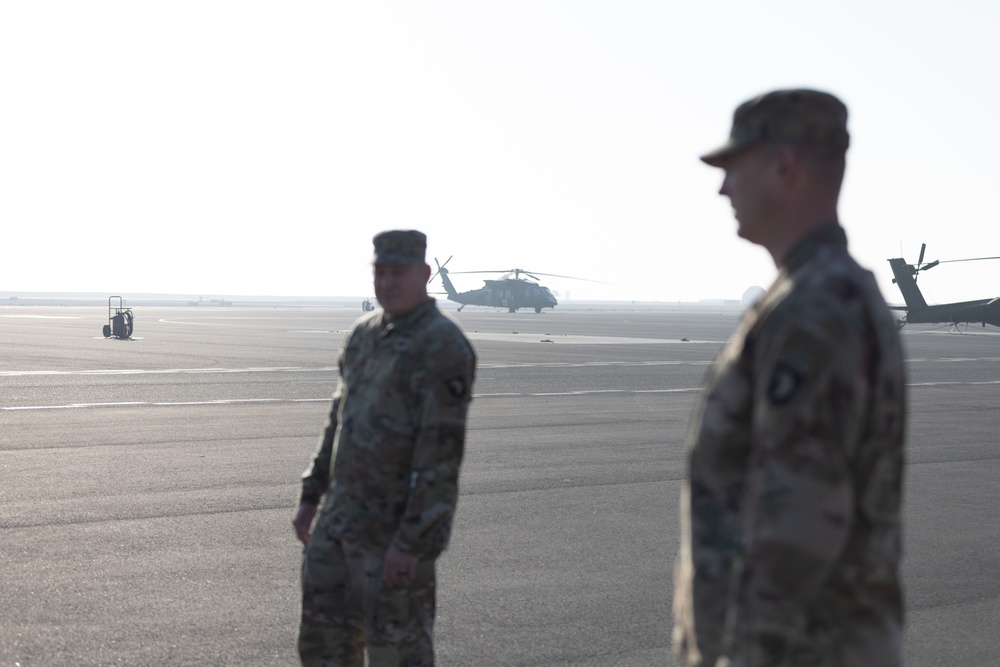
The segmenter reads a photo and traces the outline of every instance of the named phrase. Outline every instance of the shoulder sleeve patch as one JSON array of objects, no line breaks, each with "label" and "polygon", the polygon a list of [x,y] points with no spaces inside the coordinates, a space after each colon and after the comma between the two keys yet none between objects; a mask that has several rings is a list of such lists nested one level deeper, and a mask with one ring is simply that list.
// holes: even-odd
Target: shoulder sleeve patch
[{"label": "shoulder sleeve patch", "polygon": [[445,385],[451,397],[457,400],[465,397],[468,392],[468,383],[466,379],[463,375],[451,376],[445,380]]},{"label": "shoulder sleeve patch", "polygon": [[768,398],[772,404],[778,406],[783,405],[792,400],[802,384],[803,378],[801,373],[791,365],[780,361],[775,367],[767,386],[767,392]]}]

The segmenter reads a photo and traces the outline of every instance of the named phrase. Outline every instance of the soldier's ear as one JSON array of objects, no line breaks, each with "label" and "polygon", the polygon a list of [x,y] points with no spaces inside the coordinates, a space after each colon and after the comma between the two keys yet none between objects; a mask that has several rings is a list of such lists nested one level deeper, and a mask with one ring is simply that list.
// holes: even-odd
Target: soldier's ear
[{"label": "soldier's ear", "polygon": [[776,174],[783,185],[788,186],[794,185],[801,175],[801,169],[802,163],[801,156],[794,146],[785,144],[776,147],[773,154],[773,165]]}]

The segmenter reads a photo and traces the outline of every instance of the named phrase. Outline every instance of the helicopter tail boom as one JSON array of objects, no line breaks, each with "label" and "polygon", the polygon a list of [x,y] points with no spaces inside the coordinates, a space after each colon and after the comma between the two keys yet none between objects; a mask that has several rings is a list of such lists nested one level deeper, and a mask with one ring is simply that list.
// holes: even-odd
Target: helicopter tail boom
[{"label": "helicopter tail boom", "polygon": [[899,288],[907,307],[911,309],[917,309],[926,308],[927,304],[914,279],[915,272],[913,266],[906,263],[904,259],[900,258],[888,259],[895,279],[894,281]]},{"label": "helicopter tail boom", "polygon": [[458,293],[453,284],[448,276],[449,271],[445,267],[452,257],[448,257],[443,266],[435,257],[435,264],[437,265],[438,269],[434,276],[431,277],[431,280],[438,275],[440,275],[444,288],[450,300],[457,300]]}]

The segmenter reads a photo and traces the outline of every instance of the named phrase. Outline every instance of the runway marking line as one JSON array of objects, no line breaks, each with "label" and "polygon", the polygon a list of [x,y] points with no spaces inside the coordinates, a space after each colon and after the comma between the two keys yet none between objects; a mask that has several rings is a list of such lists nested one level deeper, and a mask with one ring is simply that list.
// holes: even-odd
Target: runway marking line
[{"label": "runway marking line", "polygon": [[910,383],[906,386],[915,387],[946,386],[969,386],[996,385],[1000,384],[1000,380],[995,380],[993,381],[945,381],[923,382]]},{"label": "runway marking line", "polygon": [[[0,407],[0,411],[28,411],[123,407],[160,407],[226,405],[280,403],[330,402],[331,397],[322,398],[292,399],[218,399],[202,401],[185,401],[169,402],[147,401],[94,403],[79,403],[59,405],[24,406],[8,406]],[[697,392],[701,388],[676,388],[678,389],[608,390],[585,390],[561,392],[530,392],[490,393],[474,394],[472,398],[531,397],[572,396],[607,394],[645,394],[668,393],[688,393]]]},{"label": "runway marking line", "polygon": [[[53,376],[111,376],[124,375],[205,374],[262,373],[299,372],[334,372],[339,369],[335,366],[310,368],[298,367],[209,368],[155,369],[96,369],[71,371],[65,370],[0,371],[0,377]],[[656,366],[674,366],[681,365],[704,366],[713,363],[709,361],[689,361],[663,360],[659,361],[584,362],[577,363],[563,362],[517,363],[511,364],[479,364],[478,369],[531,368],[573,368],[618,366],[623,367]]]},{"label": "runway marking line", "polygon": [[[106,376],[129,375],[196,374],[276,373],[337,372],[337,366],[326,367],[259,367],[237,368],[186,368],[164,369],[117,369],[0,371],[0,377],[55,376]],[[711,360],[645,360],[641,361],[570,362],[485,363],[477,365],[479,369],[561,368],[638,367],[687,366],[709,366],[715,362]],[[909,359],[907,363],[939,363],[1000,362],[1000,357],[984,357],[978,358],[956,357],[944,358],[919,358]]]},{"label": "runway marking line", "polygon": [[[23,406],[8,406],[0,407],[0,411],[28,411],[123,407],[161,407],[260,404],[330,402],[329,396],[321,398],[289,399],[272,398],[262,399],[219,399],[203,401],[188,401],[168,402],[148,401],[68,404],[62,405]],[[702,391],[700,387],[683,388],[622,390],[618,389],[565,391],[559,392],[514,392],[480,393],[472,395],[475,399],[498,398],[574,396],[620,394],[662,394],[695,393]],[[995,381],[974,381],[962,382],[956,381],[909,383],[908,387],[922,387],[968,385],[972,386],[993,385],[1000,385],[1000,380]]]},{"label": "runway marking line", "polygon": [[626,366],[681,366],[685,365],[698,366],[710,365],[715,362],[708,360],[696,360],[692,361],[674,360],[649,360],[645,361],[619,361],[597,362],[541,362],[478,364],[477,369],[524,368],[557,368],[564,367],[568,368]]},{"label": "runway marking line", "polygon": [[332,398],[290,399],[220,399],[205,401],[160,402],[152,401],[93,403],[82,403],[59,405],[35,406],[10,406],[0,407],[0,411],[24,411],[57,410],[117,407],[161,407],[184,406],[243,404],[279,403],[329,402]]},{"label": "runway marking line", "polygon": [[103,375],[110,376],[114,375],[175,374],[224,374],[247,373],[288,372],[324,372],[337,371],[336,367],[305,368],[301,367],[253,367],[240,369],[218,368],[166,369],[111,369],[70,371],[48,370],[26,371],[0,371],[0,377],[44,376]]}]

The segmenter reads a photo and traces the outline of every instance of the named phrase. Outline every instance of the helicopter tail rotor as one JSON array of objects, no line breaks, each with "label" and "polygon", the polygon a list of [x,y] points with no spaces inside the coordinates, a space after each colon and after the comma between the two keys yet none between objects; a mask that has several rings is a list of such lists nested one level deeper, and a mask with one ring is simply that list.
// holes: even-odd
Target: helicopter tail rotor
[{"label": "helicopter tail rotor", "polygon": [[448,271],[445,267],[451,260],[453,256],[450,256],[442,265],[435,256],[434,261],[437,266],[438,270],[432,275],[428,281],[428,283],[432,282],[436,276],[437,277],[440,274],[446,275]]},{"label": "helicopter tail rotor", "polygon": [[913,268],[914,282],[916,282],[921,271],[925,271],[935,267],[940,263],[940,260],[935,260],[924,265],[924,259],[926,247],[926,243],[922,243],[917,263]]}]

